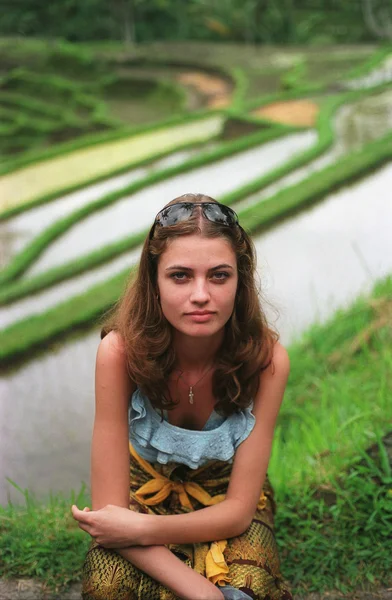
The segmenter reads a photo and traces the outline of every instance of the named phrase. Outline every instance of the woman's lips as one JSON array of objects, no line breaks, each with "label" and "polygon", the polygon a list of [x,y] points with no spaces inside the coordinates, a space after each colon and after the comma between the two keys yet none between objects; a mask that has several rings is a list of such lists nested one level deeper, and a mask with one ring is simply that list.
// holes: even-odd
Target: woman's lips
[{"label": "woman's lips", "polygon": [[191,313],[186,313],[186,316],[190,318],[192,320],[199,323],[209,321],[214,314],[214,313],[210,311],[195,311]]}]

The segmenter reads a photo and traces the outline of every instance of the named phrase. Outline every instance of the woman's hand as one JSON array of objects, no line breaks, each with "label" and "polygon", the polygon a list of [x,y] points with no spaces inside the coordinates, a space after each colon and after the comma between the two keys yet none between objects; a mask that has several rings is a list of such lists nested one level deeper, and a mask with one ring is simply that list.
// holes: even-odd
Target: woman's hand
[{"label": "woman's hand", "polygon": [[103,508],[96,511],[93,511],[86,507],[82,510],[78,509],[76,505],[72,505],[72,514],[74,519],[78,521],[79,527],[88,533],[95,539],[97,543],[107,548],[122,548],[140,544],[141,522],[143,516],[126,508],[113,505],[107,505]]}]

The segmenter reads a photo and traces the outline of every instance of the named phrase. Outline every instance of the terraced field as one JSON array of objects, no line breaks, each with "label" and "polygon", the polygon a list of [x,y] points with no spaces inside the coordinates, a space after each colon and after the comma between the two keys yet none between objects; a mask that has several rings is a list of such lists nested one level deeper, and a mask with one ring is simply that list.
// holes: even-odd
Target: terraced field
[{"label": "terraced field", "polygon": [[[148,124],[137,131],[118,128],[103,137],[79,137],[76,146],[47,149],[33,159],[31,154],[8,157],[0,181],[2,208],[0,215],[1,272],[0,323],[2,340],[3,390],[10,401],[1,407],[8,427],[0,432],[5,457],[0,474],[0,504],[19,496],[6,477],[44,496],[50,488],[65,493],[88,479],[88,451],[93,405],[92,365],[98,341],[97,321],[118,297],[139,255],[140,245],[155,213],[165,202],[187,191],[202,191],[236,208],[242,223],[253,235],[259,259],[259,273],[269,318],[280,330],[284,344],[293,344],[310,325],[330,319],[336,310],[348,306],[357,296],[372,289],[376,281],[392,273],[392,246],[388,225],[392,219],[390,199],[392,134],[390,51],[386,47],[356,54],[356,71],[349,72],[350,52],[332,51],[324,63],[311,52],[260,51],[259,56],[240,54],[235,68],[229,68],[225,54],[199,56],[198,69],[205,60],[206,78],[184,77],[189,65],[169,76],[181,86],[206,86],[213,69],[221,69],[220,81],[229,81],[230,94],[218,109],[213,102],[201,112],[182,112],[154,126]],[[336,440],[337,455],[341,447],[344,460],[331,461],[320,476],[311,457],[327,449],[351,419],[366,419],[366,428],[384,435],[391,429],[386,397],[380,391],[378,409],[361,418],[364,406],[324,414],[325,434],[319,428],[303,450],[301,470],[288,461],[285,469],[273,455],[271,470],[279,495],[302,480],[327,485],[370,440],[357,429],[349,444]],[[291,396],[282,418],[274,452],[287,456],[293,451],[285,437],[291,413],[297,415],[296,401]],[[26,93],[22,85],[18,92],[7,90],[1,110],[10,123],[15,116],[14,107]],[[173,69],[175,45],[161,52],[160,64],[151,64],[147,79],[159,75],[159,69]],[[101,50],[97,55],[140,78],[140,67],[128,65],[118,53]],[[34,86],[38,81],[26,73],[11,80]],[[45,110],[38,101],[30,104],[31,111]],[[337,351],[345,343],[339,338]],[[186,59],[192,62],[192,48]]]}]

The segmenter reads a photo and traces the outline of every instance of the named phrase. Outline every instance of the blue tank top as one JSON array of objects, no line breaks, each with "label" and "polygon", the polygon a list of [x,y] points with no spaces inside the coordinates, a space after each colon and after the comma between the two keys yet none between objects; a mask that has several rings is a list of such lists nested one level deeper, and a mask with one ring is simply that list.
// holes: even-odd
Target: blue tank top
[{"label": "blue tank top", "polygon": [[192,469],[196,469],[211,460],[232,461],[237,447],[250,435],[255,423],[255,418],[251,411],[253,405],[227,417],[222,416],[214,411],[201,431],[187,429],[170,424],[167,419],[162,419],[148,399],[137,389],[130,399],[128,416],[129,428],[129,438],[134,448],[139,455],[150,463],[157,462],[163,464],[174,462],[186,465]]}]

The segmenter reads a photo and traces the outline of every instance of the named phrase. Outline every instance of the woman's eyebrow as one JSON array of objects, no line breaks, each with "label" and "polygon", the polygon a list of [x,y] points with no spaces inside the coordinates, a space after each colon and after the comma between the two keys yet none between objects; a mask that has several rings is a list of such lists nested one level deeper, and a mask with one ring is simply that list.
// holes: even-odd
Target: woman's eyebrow
[{"label": "woman's eyebrow", "polygon": [[233,267],[232,265],[223,263],[224,264],[221,264],[211,268],[210,270],[216,270],[224,268],[229,269],[233,269]]},{"label": "woman's eyebrow", "polygon": [[173,270],[179,270],[192,271],[193,269],[189,267],[187,267],[180,265],[173,265],[169,267],[168,267],[164,270],[168,271]]},{"label": "woman's eyebrow", "polygon": [[[171,266],[170,266],[165,269],[166,271],[177,270],[189,271],[193,271],[193,268],[180,265],[173,265]],[[209,271],[212,271],[224,268],[233,270],[233,266],[225,263],[218,265],[210,268]]]}]

